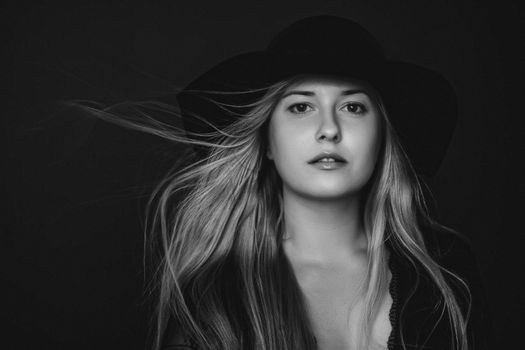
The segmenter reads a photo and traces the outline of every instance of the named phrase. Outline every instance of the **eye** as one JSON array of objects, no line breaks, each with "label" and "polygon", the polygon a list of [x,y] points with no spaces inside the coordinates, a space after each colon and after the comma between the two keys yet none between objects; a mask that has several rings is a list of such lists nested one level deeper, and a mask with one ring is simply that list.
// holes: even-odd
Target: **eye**
[{"label": "eye", "polygon": [[305,103],[296,103],[291,105],[286,109],[293,113],[299,114],[303,114],[311,110],[312,108],[312,107]]},{"label": "eye", "polygon": [[355,102],[350,102],[343,106],[343,109],[345,109],[349,112],[356,114],[362,114],[366,112],[367,110],[365,106],[363,104]]}]

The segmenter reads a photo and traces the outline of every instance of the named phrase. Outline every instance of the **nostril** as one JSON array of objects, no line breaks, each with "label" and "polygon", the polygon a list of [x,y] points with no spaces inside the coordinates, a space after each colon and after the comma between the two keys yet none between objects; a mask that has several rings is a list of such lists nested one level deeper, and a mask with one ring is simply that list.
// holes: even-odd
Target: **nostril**
[{"label": "nostril", "polygon": [[339,140],[339,133],[335,133],[332,135],[327,135],[327,133],[323,133],[318,136],[318,140],[322,141],[327,140],[331,140],[335,142],[338,142]]}]

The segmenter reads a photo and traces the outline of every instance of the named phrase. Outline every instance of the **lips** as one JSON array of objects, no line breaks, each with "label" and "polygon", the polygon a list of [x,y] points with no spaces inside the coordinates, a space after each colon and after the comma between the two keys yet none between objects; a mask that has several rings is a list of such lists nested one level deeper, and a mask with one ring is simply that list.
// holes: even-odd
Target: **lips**
[{"label": "lips", "polygon": [[337,162],[342,163],[346,163],[346,161],[343,157],[338,154],[334,152],[322,152],[311,159],[308,163],[311,164],[319,162],[320,163],[332,163]]}]

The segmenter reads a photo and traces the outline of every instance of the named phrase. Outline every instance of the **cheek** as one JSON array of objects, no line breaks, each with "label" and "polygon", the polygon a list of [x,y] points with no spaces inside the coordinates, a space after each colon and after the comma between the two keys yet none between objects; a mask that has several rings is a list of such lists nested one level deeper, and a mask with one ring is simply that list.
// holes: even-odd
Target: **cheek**
[{"label": "cheek", "polygon": [[304,173],[304,166],[303,161],[308,158],[308,154],[305,154],[306,137],[306,133],[298,132],[297,128],[292,128],[284,123],[270,124],[268,139],[270,158],[278,174],[284,183],[287,183],[288,185],[297,183],[301,179],[296,175]]},{"label": "cheek", "polygon": [[374,124],[368,127],[363,129],[358,133],[352,135],[354,143],[353,148],[356,152],[359,158],[359,167],[362,167],[363,171],[371,172],[375,167],[381,144],[381,133],[378,125]]},{"label": "cheek", "polygon": [[272,155],[272,159],[277,162],[281,160],[290,160],[290,158],[300,150],[299,146],[301,143],[297,140],[299,135],[291,130],[289,126],[284,123],[272,120],[270,124],[268,134],[269,134],[268,139],[269,151]]},{"label": "cheek", "polygon": [[381,142],[381,136],[379,132],[379,130],[374,129],[371,133],[368,143],[366,147],[367,148],[368,158],[375,163]]}]

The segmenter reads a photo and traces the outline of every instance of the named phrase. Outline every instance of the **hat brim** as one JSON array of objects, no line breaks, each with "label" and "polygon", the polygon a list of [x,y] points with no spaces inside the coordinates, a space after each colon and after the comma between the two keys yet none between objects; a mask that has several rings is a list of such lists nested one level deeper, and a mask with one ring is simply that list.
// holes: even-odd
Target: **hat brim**
[{"label": "hat brim", "polygon": [[306,57],[299,54],[282,55],[262,51],[241,54],[228,59],[215,66],[189,84],[177,97],[182,113],[185,130],[194,133],[205,133],[214,131],[213,127],[200,122],[191,116],[198,115],[204,117],[216,127],[220,129],[234,121],[241,113],[228,113],[209,99],[217,99],[222,103],[230,105],[244,105],[252,103],[263,95],[266,87],[298,75],[313,74],[334,75],[362,80],[371,84],[379,93],[383,101],[390,121],[417,173],[431,176],[435,174],[445,154],[457,121],[457,107],[456,96],[450,83],[436,72],[414,64],[387,60],[378,62],[359,61],[324,55]]}]

